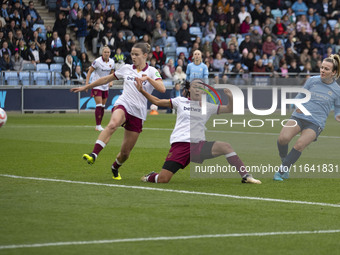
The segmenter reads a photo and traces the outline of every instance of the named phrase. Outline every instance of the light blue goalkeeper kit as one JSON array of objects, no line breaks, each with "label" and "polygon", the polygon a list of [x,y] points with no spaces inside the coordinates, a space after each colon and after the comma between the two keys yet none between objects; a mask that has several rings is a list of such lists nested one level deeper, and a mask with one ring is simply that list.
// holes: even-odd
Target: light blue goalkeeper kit
[{"label": "light blue goalkeeper kit", "polygon": [[[330,84],[323,83],[320,76],[315,76],[308,79],[305,84],[304,88],[311,92],[311,99],[302,105],[312,114],[308,116],[301,113],[294,111],[293,116],[311,122],[316,125],[324,129],[327,118],[330,112],[334,108],[334,116],[340,115],[340,87],[336,81]],[[297,96],[297,98],[302,98],[306,96],[300,93]]]}]

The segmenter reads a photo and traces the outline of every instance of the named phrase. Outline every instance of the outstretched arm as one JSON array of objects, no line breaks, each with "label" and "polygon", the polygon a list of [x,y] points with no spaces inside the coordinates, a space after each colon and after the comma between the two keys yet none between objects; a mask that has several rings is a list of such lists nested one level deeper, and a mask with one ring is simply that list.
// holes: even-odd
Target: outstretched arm
[{"label": "outstretched arm", "polygon": [[171,104],[170,99],[160,99],[150,94],[144,90],[142,84],[143,80],[139,78],[136,78],[136,87],[143,95],[144,96],[152,103],[158,106],[163,107],[171,107]]},{"label": "outstretched arm", "polygon": [[84,86],[75,88],[71,88],[71,92],[79,92],[93,88],[101,85],[106,84],[114,80],[117,80],[114,74],[114,73],[101,78],[90,84],[88,84]]},{"label": "outstretched arm", "polygon": [[219,113],[229,113],[233,112],[233,99],[231,91],[228,89],[224,89],[224,93],[227,95],[228,99],[228,104],[226,105],[221,105],[219,109]]}]

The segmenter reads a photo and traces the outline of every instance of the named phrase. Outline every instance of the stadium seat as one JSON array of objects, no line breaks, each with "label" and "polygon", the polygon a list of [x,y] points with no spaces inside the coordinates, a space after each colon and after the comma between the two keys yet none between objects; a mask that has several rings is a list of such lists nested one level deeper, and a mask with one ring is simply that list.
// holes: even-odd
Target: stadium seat
[{"label": "stadium seat", "polygon": [[329,20],[328,21],[329,26],[330,25],[332,30],[334,30],[335,26],[337,22],[337,20],[331,19]]},{"label": "stadium seat", "polygon": [[176,50],[176,55],[179,56],[179,54],[183,52],[186,58],[190,57],[189,56],[188,48],[184,47],[177,47]]},{"label": "stadium seat", "polygon": [[49,83],[49,74],[51,73],[47,72],[34,72],[33,75],[34,80],[36,85],[43,86],[48,85]]},{"label": "stadium seat", "polygon": [[35,65],[31,63],[27,63],[23,64],[23,70],[21,71],[35,71],[36,69]]},{"label": "stadium seat", "polygon": [[52,72],[51,79],[51,84],[54,85],[64,85],[64,81],[62,76],[61,73],[57,72]]},{"label": "stadium seat", "polygon": [[282,17],[282,13],[280,9],[273,9],[272,11],[271,9],[271,13],[273,16],[274,20],[278,17],[282,18],[280,17]]},{"label": "stadium seat", "polygon": [[30,72],[20,72],[19,75],[20,80],[23,86],[24,85],[33,85],[33,82],[30,81],[34,80],[29,78],[31,78],[30,76]]},{"label": "stadium seat", "polygon": [[192,39],[195,39],[197,35],[198,36],[201,38],[202,38],[202,32],[200,28],[201,27],[196,27],[194,26],[189,28],[189,33],[196,36],[192,37]]},{"label": "stadium seat", "polygon": [[65,62],[64,58],[60,56],[54,56],[54,58],[53,58],[55,63],[64,64]]},{"label": "stadium seat", "polygon": [[50,71],[53,72],[61,72],[62,70],[62,64],[51,64],[50,67]]},{"label": "stadium seat", "polygon": [[39,71],[49,71],[49,67],[48,64],[42,63],[40,63],[36,65],[36,70]]},{"label": "stadium seat", "polygon": [[173,44],[177,44],[176,38],[173,36],[168,36],[166,40],[166,46],[173,45]]},{"label": "stadium seat", "polygon": [[167,87],[172,87],[173,85],[173,81],[170,79],[164,79],[163,82],[164,86]]},{"label": "stadium seat", "polygon": [[19,78],[17,72],[5,72],[4,75],[5,80],[7,83],[7,85],[19,85]]},{"label": "stadium seat", "polygon": [[175,46],[171,46],[170,47],[166,47],[164,48],[164,52],[166,55],[170,55],[168,54],[172,55],[176,55],[176,47]]}]

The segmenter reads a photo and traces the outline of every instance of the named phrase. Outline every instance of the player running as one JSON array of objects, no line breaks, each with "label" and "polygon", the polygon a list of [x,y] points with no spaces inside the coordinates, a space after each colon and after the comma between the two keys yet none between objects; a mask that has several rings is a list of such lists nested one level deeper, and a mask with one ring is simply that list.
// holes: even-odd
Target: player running
[{"label": "player running", "polygon": [[[335,80],[340,77],[340,59],[339,55],[332,55],[323,60],[320,70],[320,75],[309,78],[303,87],[311,92],[311,99],[303,106],[312,114],[308,116],[303,114],[300,109],[296,109],[287,123],[282,129],[278,138],[277,144],[282,163],[278,172],[276,172],[273,179],[277,181],[282,181],[289,178],[289,169],[299,158],[302,152],[311,142],[316,141],[318,137],[324,128],[328,116],[333,106],[334,108],[334,115],[336,120],[340,122],[340,86]],[[289,153],[288,152],[288,143],[300,132],[302,133]],[[299,94],[297,98],[303,98],[303,95]]]},{"label": "player running", "polygon": [[202,163],[204,160],[224,155],[231,166],[235,166],[242,178],[243,183],[261,184],[261,181],[255,179],[246,171],[243,163],[231,146],[231,145],[225,142],[216,141],[210,142],[205,141],[205,125],[212,114],[223,113],[231,113],[233,105],[231,90],[225,89],[224,92],[228,97],[228,105],[216,105],[207,103],[207,115],[201,114],[201,99],[203,92],[204,83],[199,79],[194,79],[192,82],[185,85],[185,97],[180,97],[169,99],[160,99],[147,92],[142,85],[142,80],[136,79],[136,86],[141,93],[152,103],[161,107],[169,107],[177,110],[177,118],[175,127],[170,138],[171,147],[162,169],[159,174],[152,172],[142,177],[142,181],[146,182],[163,183],[168,183],[172,177],[180,168],[183,169],[190,163],[190,158],[193,162]]},{"label": "player running", "polygon": [[[103,49],[102,56],[93,61],[92,65],[91,65],[87,74],[86,81],[87,86],[92,73],[93,73],[93,81],[97,80],[101,77],[106,76],[114,72],[114,60],[110,58],[111,51],[108,46],[104,46]],[[96,129],[98,131],[102,131],[104,130],[101,125],[104,114],[105,106],[107,101],[109,90],[109,86],[113,86],[111,81],[110,83],[104,84],[95,88],[91,89],[91,96],[95,98],[96,107],[95,111]]]},{"label": "player running", "polygon": [[150,94],[155,89],[163,93],[165,92],[165,88],[159,72],[154,68],[149,66],[146,62],[147,57],[150,50],[150,45],[146,43],[137,43],[132,47],[131,54],[133,65],[125,64],[120,69],[109,75],[101,78],[92,83],[82,87],[72,88],[71,91],[75,92],[79,92],[99,86],[110,82],[114,80],[124,79],[123,92],[114,105],[109,123],[101,133],[96,141],[93,151],[89,154],[84,154],[83,157],[89,164],[93,164],[101,151],[109,141],[113,133],[121,126],[125,127],[124,137],[120,151],[111,167],[114,180],[120,180],[121,177],[118,171],[119,167],[127,160],[142,130],[143,123],[146,118],[147,112],[147,100],[137,89],[135,85],[135,79],[138,77],[143,84],[145,90]]}]

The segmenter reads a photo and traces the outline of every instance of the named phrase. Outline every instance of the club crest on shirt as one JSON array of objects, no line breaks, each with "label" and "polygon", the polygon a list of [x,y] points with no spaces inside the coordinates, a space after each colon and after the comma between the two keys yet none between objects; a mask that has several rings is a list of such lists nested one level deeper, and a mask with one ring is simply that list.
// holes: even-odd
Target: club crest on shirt
[{"label": "club crest on shirt", "polygon": [[155,76],[161,78],[161,76],[159,72],[157,71],[155,74]]},{"label": "club crest on shirt", "polygon": [[333,92],[332,94],[332,91],[328,91],[328,95],[332,96]]}]

